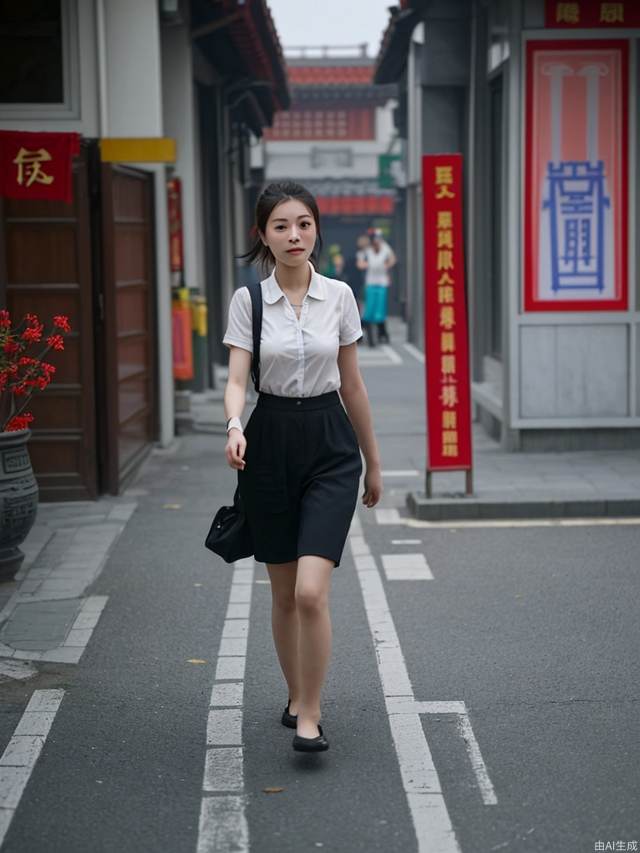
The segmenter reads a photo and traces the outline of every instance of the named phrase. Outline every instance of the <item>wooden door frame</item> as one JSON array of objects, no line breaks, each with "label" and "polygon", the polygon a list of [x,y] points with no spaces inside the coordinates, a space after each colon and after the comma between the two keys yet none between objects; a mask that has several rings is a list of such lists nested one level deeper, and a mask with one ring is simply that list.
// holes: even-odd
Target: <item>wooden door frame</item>
[{"label": "wooden door frame", "polygon": [[[153,173],[113,163],[101,163],[99,172],[100,198],[100,236],[101,251],[98,300],[101,307],[102,327],[100,346],[100,379],[97,383],[101,399],[98,408],[101,427],[98,446],[101,457],[102,489],[112,494],[119,494],[135,473],[141,461],[151,449],[153,441],[157,440],[159,427],[156,394],[158,375],[156,336],[157,332],[155,240],[155,201]],[[118,446],[119,417],[118,412],[117,350],[113,343],[117,337],[117,300],[115,296],[113,177],[116,173],[144,180],[148,189],[146,196],[146,211],[149,230],[146,261],[149,272],[149,284],[147,306],[147,320],[149,332],[149,406],[152,414],[151,441],[128,464],[124,471],[120,472]]]}]

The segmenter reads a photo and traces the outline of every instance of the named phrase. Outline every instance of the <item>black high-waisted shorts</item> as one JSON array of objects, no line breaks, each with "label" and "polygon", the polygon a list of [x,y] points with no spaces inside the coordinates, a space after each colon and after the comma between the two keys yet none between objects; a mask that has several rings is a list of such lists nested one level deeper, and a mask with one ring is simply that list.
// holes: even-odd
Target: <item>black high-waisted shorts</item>
[{"label": "black high-waisted shorts", "polygon": [[257,402],[244,430],[246,440],[245,469],[238,471],[238,481],[254,543],[254,556],[257,561],[273,564],[293,561],[304,555],[318,555],[332,560],[339,565],[356,505],[359,482],[363,467],[356,434],[336,390],[316,397],[291,398],[260,392]]}]

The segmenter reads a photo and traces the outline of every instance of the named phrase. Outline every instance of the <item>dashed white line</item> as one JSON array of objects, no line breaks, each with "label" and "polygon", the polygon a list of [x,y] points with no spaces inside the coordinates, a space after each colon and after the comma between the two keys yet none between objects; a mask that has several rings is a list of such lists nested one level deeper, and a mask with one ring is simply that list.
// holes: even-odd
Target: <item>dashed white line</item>
[{"label": "dashed white line", "polygon": [[403,554],[385,554],[381,555],[381,559],[384,571],[388,580],[432,580],[433,576],[425,558],[423,553],[407,553]]},{"label": "dashed white line", "polygon": [[0,845],[1,845],[19,804],[24,790],[44,745],[65,692],[61,689],[35,690],[0,760]]},{"label": "dashed white line", "polygon": [[397,508],[382,508],[374,510],[377,524],[381,525],[398,524],[402,523],[402,521]]},{"label": "dashed white line", "polygon": [[249,837],[244,790],[242,731],[245,672],[251,598],[254,579],[254,562],[252,557],[235,562],[228,606],[219,647],[215,678],[211,693],[206,732],[206,752],[198,835],[197,853],[249,853]]},{"label": "dashed white line", "polygon": [[388,477],[413,477],[420,476],[421,472],[415,469],[407,469],[405,470],[385,470],[381,471],[383,478]]}]

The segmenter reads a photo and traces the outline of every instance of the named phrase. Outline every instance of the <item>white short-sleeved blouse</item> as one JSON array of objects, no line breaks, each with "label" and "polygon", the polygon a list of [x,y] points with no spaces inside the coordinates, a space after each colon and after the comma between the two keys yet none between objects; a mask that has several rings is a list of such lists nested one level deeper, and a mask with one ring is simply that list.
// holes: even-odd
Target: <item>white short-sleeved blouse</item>
[{"label": "white short-sleeved blouse", "polygon": [[[278,285],[274,272],[261,283],[263,302],[263,314],[260,353],[260,390],[277,396],[298,397],[317,396],[340,388],[340,377],[337,361],[339,347],[353,343],[363,336],[359,312],[353,292],[347,283],[320,275],[311,264],[311,279],[308,291],[303,300],[299,321],[287,297]],[[238,346],[253,352],[251,297],[248,288],[242,287],[235,291],[230,302],[227,329],[222,342],[227,346]]]},{"label": "white short-sleeved blouse", "polygon": [[368,265],[365,276],[365,285],[370,284],[376,284],[388,287],[390,283],[389,273],[385,265],[386,261],[391,257],[391,247],[387,244],[383,242],[378,252],[374,251],[373,247],[369,247],[365,250],[364,255]]}]

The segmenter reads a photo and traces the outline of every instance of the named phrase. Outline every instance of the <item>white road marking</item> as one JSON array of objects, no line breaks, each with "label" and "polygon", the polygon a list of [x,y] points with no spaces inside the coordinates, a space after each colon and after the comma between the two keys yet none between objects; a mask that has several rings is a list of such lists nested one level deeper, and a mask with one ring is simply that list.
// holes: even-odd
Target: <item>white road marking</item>
[{"label": "white road marking", "polygon": [[449,815],[436,769],[419,716],[423,712],[455,713],[463,716],[467,722],[461,728],[467,749],[486,804],[494,804],[497,800],[487,799],[490,783],[475,739],[468,736],[471,730],[464,702],[416,702],[408,672],[375,558],[363,548],[362,528],[359,518],[351,526],[350,544],[355,540],[357,547],[353,555],[373,642],[392,735],[398,758],[401,776],[416,834],[419,853],[461,853]]},{"label": "white road marking", "polygon": [[633,526],[640,525],[640,517],[622,517],[564,518],[542,519],[502,519],[468,520],[430,521],[399,517],[397,523],[416,528],[445,528],[450,529],[473,528],[564,527],[599,526],[607,526],[628,525]]},{"label": "white road marking", "polygon": [[249,849],[249,841],[248,826],[245,814],[245,799],[244,795],[234,796],[210,796],[203,798],[200,815],[197,853],[232,853],[246,853]]},{"label": "white road marking", "polygon": [[397,545],[421,545],[423,540],[419,539],[392,539],[390,544]]},{"label": "white road marking", "polygon": [[387,554],[381,555],[382,565],[388,580],[423,580],[433,579],[433,576],[425,558],[423,553],[408,553],[404,554]]},{"label": "white road marking", "polygon": [[255,564],[252,557],[235,562],[228,606],[219,647],[215,678],[211,693],[206,733],[206,752],[199,823],[197,853],[249,853],[249,838],[244,789],[242,733],[244,681],[251,601]]},{"label": "white road marking", "polygon": [[422,473],[415,469],[408,469],[406,470],[385,470],[381,471],[383,478],[388,477],[411,477],[418,476]]},{"label": "white road marking", "polygon": [[423,364],[425,363],[425,357],[423,352],[419,350],[416,346],[406,341],[403,345],[406,350],[419,362]]},{"label": "white road marking", "polygon": [[398,509],[393,508],[382,509],[376,509],[375,512],[376,522],[381,525],[396,524],[402,524]]},{"label": "white road marking", "polygon": [[402,364],[403,360],[399,353],[396,352],[391,345],[387,344],[381,344],[380,348],[388,357],[390,361],[394,364]]},{"label": "white road marking", "polygon": [[35,690],[0,760],[0,846],[3,841],[38,758],[43,748],[65,692],[61,688],[60,689]]},{"label": "white road marking", "polygon": [[242,747],[222,747],[207,751],[203,786],[203,790],[211,792],[243,791],[243,752]]}]

